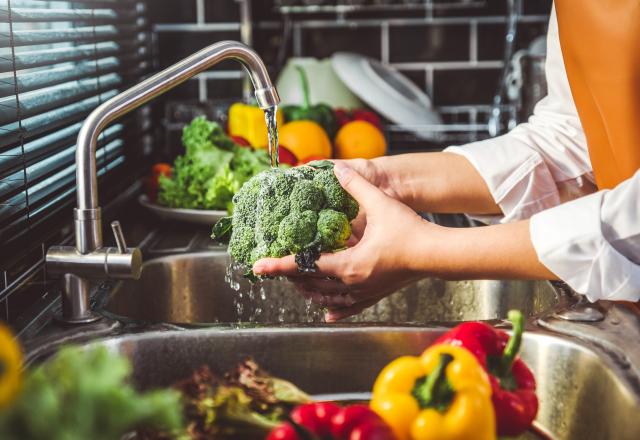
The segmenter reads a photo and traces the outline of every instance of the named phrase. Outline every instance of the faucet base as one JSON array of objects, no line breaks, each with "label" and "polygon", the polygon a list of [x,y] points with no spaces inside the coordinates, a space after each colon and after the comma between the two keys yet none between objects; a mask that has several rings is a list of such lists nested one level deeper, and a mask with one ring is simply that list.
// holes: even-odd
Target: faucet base
[{"label": "faucet base", "polygon": [[56,316],[55,321],[61,324],[70,325],[85,324],[99,321],[104,318],[102,316],[92,312],[88,315],[83,317],[65,317],[64,315]]}]

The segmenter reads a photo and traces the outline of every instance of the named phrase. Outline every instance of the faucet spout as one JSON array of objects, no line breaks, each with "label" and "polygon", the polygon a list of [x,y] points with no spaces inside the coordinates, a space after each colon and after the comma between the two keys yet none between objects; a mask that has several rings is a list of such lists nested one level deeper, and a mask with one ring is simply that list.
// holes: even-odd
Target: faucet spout
[{"label": "faucet spout", "polygon": [[269,77],[263,62],[252,49],[238,42],[224,41],[210,46],[147,79],[100,105],[86,119],[78,134],[76,153],[77,206],[74,212],[76,246],[55,246],[48,249],[46,257],[47,271],[54,275],[62,275],[65,280],[62,293],[63,311],[62,320],[67,323],[79,324],[98,320],[99,316],[92,312],[89,304],[90,292],[90,279],[98,278],[129,279],[139,279],[142,268],[142,255],[140,249],[127,247],[119,222],[112,223],[117,248],[103,247],[101,212],[98,202],[96,148],[98,136],[107,125],[201,72],[226,59],[233,59],[241,63],[247,72],[255,88],[255,96],[260,107],[264,109],[276,106],[281,100]]},{"label": "faucet spout", "polygon": [[233,41],[223,41],[207,47],[170,67],[158,73],[100,105],[88,116],[78,135],[76,157],[77,199],[77,207],[75,211],[76,247],[80,254],[89,253],[102,247],[100,211],[98,199],[96,159],[96,147],[98,136],[108,124],[218,63],[231,58],[241,63],[247,72],[255,88],[255,96],[259,106],[264,109],[277,105],[280,101],[277,91],[270,79],[264,63],[254,50],[241,43]]}]

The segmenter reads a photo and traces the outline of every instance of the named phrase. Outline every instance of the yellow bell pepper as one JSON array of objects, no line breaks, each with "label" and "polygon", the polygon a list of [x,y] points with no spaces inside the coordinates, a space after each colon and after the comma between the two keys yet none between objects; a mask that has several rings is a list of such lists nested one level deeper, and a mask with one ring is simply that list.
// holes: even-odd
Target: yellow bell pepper
[{"label": "yellow bell pepper", "polygon": [[22,381],[22,352],[18,343],[9,328],[0,323],[0,408],[4,407],[11,403],[18,394]]},{"label": "yellow bell pepper", "polygon": [[382,370],[374,385],[371,408],[391,426],[398,440],[496,440],[495,416],[491,400],[491,386],[486,373],[471,353],[464,348],[447,345],[436,345],[427,350],[419,357],[404,356],[393,361]]},{"label": "yellow bell pepper", "polygon": [[[265,115],[263,110],[256,106],[239,103],[235,103],[229,108],[228,131],[230,136],[239,136],[247,140],[253,148],[266,148],[268,145],[268,134],[265,119]],[[276,121],[279,127],[285,122],[282,113],[279,109],[276,115]]]}]

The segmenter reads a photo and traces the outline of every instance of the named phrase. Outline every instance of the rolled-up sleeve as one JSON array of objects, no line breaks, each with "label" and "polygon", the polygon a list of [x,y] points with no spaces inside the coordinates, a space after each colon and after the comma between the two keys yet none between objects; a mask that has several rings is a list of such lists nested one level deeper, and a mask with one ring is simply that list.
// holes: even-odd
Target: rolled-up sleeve
[{"label": "rolled-up sleeve", "polygon": [[575,200],[536,214],[531,218],[530,231],[532,241],[540,262],[568,284],[577,292],[584,294],[592,301],[602,299],[636,301],[640,300],[640,203],[640,170],[634,176],[610,190],[604,190]]},{"label": "rolled-up sleeve", "polygon": [[551,14],[547,43],[547,60],[546,71],[549,93],[536,107],[528,123],[520,125],[504,136],[463,146],[449,147],[447,151],[465,156],[482,176],[503,215],[479,218],[486,223],[508,222],[530,218],[531,239],[540,262],[579,293],[584,294],[592,301],[601,299],[639,301],[640,297],[640,170],[631,178],[612,189],[596,192],[585,136],[572,98],[560,48],[555,10]]},{"label": "rolled-up sleeve", "polygon": [[560,47],[556,17],[554,9],[551,15],[547,40],[546,74],[549,94],[538,103],[529,121],[520,125],[506,135],[461,146],[448,147],[445,151],[465,156],[485,180],[494,199],[502,211],[504,216],[482,217],[487,223],[507,222],[529,218],[536,213],[561,203],[560,187],[574,186],[576,194],[581,194],[580,188],[593,181],[592,170],[588,153],[586,139],[571,94]]}]

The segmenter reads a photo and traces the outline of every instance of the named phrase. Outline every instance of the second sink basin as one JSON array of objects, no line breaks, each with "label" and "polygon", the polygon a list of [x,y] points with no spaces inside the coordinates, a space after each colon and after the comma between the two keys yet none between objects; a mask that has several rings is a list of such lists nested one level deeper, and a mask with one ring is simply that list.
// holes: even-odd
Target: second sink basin
[{"label": "second sink basin", "polygon": [[[97,342],[125,355],[132,361],[133,381],[139,388],[146,389],[169,385],[179,379],[189,376],[194,369],[204,364],[221,373],[231,368],[246,356],[253,356],[262,366],[276,375],[292,381],[319,399],[366,398],[378,373],[390,360],[403,355],[418,355],[443,333],[441,328],[324,326],[319,328],[212,329],[145,333],[120,336]],[[524,339],[522,356],[534,372],[540,404],[537,420],[538,430],[518,439],[542,439],[585,440],[596,439],[635,440],[640,438],[639,401],[615,366],[591,347],[574,340],[567,340],[542,332],[528,332]]]},{"label": "second sink basin", "polygon": [[[301,323],[322,321],[322,311],[304,300],[291,283],[283,280],[272,280],[251,286],[249,282],[236,275],[231,277],[236,280],[228,283],[230,259],[224,250],[162,257],[145,262],[141,280],[120,282],[110,292],[103,310],[110,314],[144,322],[162,322],[178,324],[200,324],[245,322],[266,323]],[[407,324],[411,323],[444,322],[503,319],[510,309],[520,309],[528,316],[546,313],[559,306],[563,299],[548,282],[514,281],[445,281],[434,279],[424,279],[396,292],[350,320],[354,322]]]}]

